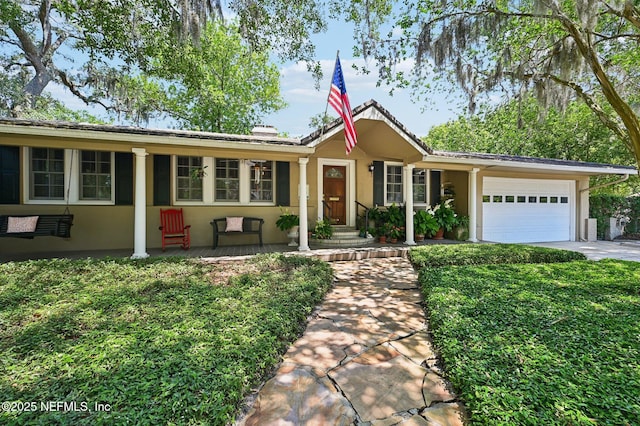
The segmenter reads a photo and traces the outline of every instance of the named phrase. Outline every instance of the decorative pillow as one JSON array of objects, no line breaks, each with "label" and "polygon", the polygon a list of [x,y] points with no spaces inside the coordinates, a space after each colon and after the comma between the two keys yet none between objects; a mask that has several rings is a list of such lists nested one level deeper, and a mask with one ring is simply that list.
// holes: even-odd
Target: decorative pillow
[{"label": "decorative pillow", "polygon": [[34,232],[36,228],[39,216],[30,216],[26,217],[8,217],[7,229],[7,233],[13,233]]},{"label": "decorative pillow", "polygon": [[243,230],[243,217],[226,217],[226,228],[225,232],[242,232]]}]

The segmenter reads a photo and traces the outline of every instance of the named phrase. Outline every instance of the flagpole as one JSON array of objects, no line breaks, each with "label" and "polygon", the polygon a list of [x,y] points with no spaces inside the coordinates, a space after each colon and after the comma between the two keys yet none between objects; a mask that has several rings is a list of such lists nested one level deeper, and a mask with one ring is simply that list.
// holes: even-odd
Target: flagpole
[{"label": "flagpole", "polygon": [[319,141],[321,141],[324,134],[324,130],[326,126],[325,119],[326,121],[327,112],[329,103],[329,99],[331,94],[331,89],[333,77],[333,73],[335,73],[335,64],[337,61],[339,57],[339,50],[338,48],[336,55],[336,60],[334,63],[334,71],[333,71],[329,86],[330,90],[328,91],[327,100],[325,104],[325,111],[323,117],[322,115],[321,128],[321,133],[319,137]]}]

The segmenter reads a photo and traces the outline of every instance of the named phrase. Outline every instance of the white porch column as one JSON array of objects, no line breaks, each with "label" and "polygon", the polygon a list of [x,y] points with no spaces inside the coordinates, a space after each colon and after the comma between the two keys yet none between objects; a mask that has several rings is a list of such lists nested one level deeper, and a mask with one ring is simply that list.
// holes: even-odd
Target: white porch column
[{"label": "white porch column", "polygon": [[310,159],[306,158],[299,158],[299,226],[299,244],[298,251],[309,251],[310,249],[308,243],[308,217],[307,184],[307,165]]},{"label": "white porch column", "polygon": [[414,240],[413,203],[413,182],[412,178],[415,165],[410,164],[403,167],[405,175],[404,179],[405,185],[405,209],[406,213],[405,224],[405,229],[406,239],[404,244],[409,245],[416,245]]},{"label": "white porch column", "polygon": [[478,209],[477,202],[477,174],[480,168],[473,168],[469,173],[469,192],[468,196],[469,214],[469,242],[477,242],[477,213]]},{"label": "white porch column", "polygon": [[147,154],[145,148],[132,148],[132,151],[135,155],[135,185],[134,208],[134,252],[131,259],[140,259],[150,257],[146,250],[146,158]]}]

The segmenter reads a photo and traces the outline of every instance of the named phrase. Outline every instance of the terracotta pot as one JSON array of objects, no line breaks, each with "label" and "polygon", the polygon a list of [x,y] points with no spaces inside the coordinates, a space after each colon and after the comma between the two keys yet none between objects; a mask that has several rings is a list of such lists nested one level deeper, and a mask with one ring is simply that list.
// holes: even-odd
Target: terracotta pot
[{"label": "terracotta pot", "polygon": [[440,228],[436,233],[433,238],[433,239],[437,240],[441,240],[444,239],[444,228]]},{"label": "terracotta pot", "polygon": [[415,234],[415,241],[418,242],[423,241],[425,239],[425,235],[423,234]]},{"label": "terracotta pot", "polygon": [[397,243],[398,239],[396,238],[390,238],[390,242],[394,244]]},{"label": "terracotta pot", "polygon": [[379,236],[379,242],[383,244],[386,243],[386,236]]}]

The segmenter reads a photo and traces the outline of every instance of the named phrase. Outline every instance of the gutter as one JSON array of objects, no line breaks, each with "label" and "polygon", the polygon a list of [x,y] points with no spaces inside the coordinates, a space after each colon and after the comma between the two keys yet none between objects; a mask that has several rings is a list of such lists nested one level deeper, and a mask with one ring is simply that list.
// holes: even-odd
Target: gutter
[{"label": "gutter", "polygon": [[185,131],[155,130],[150,133],[145,132],[139,133],[127,132],[125,128],[112,131],[101,129],[84,129],[34,126],[30,127],[12,124],[5,124],[0,122],[0,137],[13,135],[34,136],[82,139],[86,141],[92,141],[118,143],[125,143],[131,145],[146,145],[153,144],[192,147],[230,149],[256,151],[283,152],[298,154],[313,154],[316,149],[300,145],[298,139],[288,138],[275,138],[275,143],[270,143],[268,138],[257,136],[244,136],[229,138],[227,136],[239,136],[221,134]]},{"label": "gutter", "polygon": [[448,157],[435,155],[423,156],[423,162],[440,163],[451,163],[464,166],[488,168],[495,167],[505,167],[522,170],[535,170],[550,173],[556,172],[561,173],[576,173],[594,175],[608,175],[636,174],[630,169],[623,166],[619,167],[612,165],[601,165],[598,167],[587,163],[583,164],[573,164],[569,165],[563,164],[554,164],[539,162],[520,162],[512,160],[498,159]]},{"label": "gutter", "polygon": [[602,184],[594,186],[595,187],[590,187],[582,189],[579,190],[580,193],[587,191],[598,189],[618,184],[628,180],[629,176],[629,174],[625,174],[621,179],[615,181]]}]

